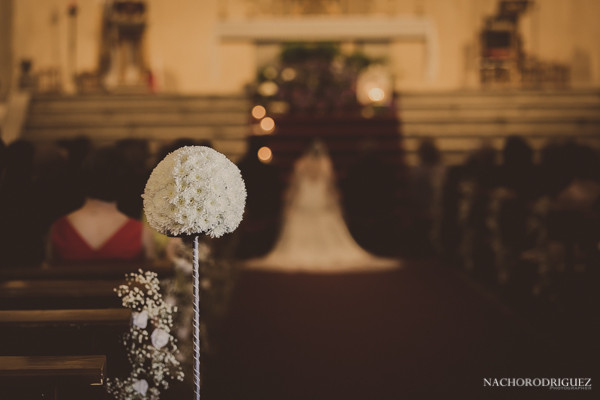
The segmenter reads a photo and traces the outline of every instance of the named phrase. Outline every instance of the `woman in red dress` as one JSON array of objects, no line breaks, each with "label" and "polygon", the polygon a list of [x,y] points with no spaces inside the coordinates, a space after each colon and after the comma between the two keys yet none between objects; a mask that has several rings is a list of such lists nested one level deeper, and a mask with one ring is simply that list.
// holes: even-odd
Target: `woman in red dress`
[{"label": "woman in red dress", "polygon": [[117,209],[117,200],[127,182],[124,178],[128,170],[126,161],[116,148],[104,148],[93,152],[85,161],[82,168],[82,185],[86,199],[82,207],[54,222],[50,234],[50,256],[52,261],[60,263],[105,260],[121,260],[130,261],[153,257],[153,241],[152,232],[138,220],[130,218]]}]

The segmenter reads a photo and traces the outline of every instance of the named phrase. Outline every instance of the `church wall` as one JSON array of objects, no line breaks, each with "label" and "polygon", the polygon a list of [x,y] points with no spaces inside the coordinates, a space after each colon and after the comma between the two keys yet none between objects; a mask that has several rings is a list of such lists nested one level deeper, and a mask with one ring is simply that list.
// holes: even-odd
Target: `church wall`
[{"label": "church wall", "polygon": [[[421,2],[420,8],[423,16],[432,20],[437,31],[439,43],[437,77],[432,83],[428,84],[422,81],[415,84],[415,89],[453,89],[461,87],[473,87],[478,86],[477,58],[477,38],[478,32],[483,24],[483,18],[494,11],[495,4],[493,0],[427,0]],[[411,82],[404,83],[400,82],[401,88],[410,88]]]},{"label": "church wall", "polygon": [[[12,22],[11,18],[12,10],[12,0],[0,0],[0,103],[1,105],[7,95],[11,82],[12,62],[13,64],[12,53],[12,45],[11,41],[12,29]],[[0,121],[2,120],[2,116],[0,114]]]},{"label": "church wall", "polygon": [[148,61],[156,72],[159,85],[167,92],[212,93],[236,93],[252,78],[256,67],[254,49],[250,43],[219,43],[215,33],[218,11],[218,0],[174,0],[170,1],[151,2],[149,11],[148,44]]},{"label": "church wall", "polygon": [[570,66],[572,87],[600,86],[600,34],[600,25],[597,20],[600,15],[600,0],[584,0],[556,1],[542,0],[526,16],[523,22],[524,45],[526,50],[544,60],[566,64]]},{"label": "church wall", "polygon": [[68,91],[73,91],[70,55],[69,47],[71,47],[72,29],[76,31],[75,50],[75,67],[78,72],[86,71],[95,69],[98,57],[98,45],[100,34],[100,17],[102,10],[102,2],[98,0],[85,0],[79,2],[78,13],[75,25],[67,14],[68,6],[74,2],[63,0],[19,0],[14,3],[13,16],[13,53],[14,57],[13,68],[15,80],[19,75],[19,64],[22,59],[29,59],[33,61],[33,70],[37,72],[54,68],[59,70],[63,88]]},{"label": "church wall", "polygon": [[[221,2],[217,0],[175,0],[163,1],[151,0],[145,47],[147,63],[155,74],[159,90],[167,92],[217,94],[241,93],[244,84],[253,78],[257,65],[258,53],[253,43],[243,40],[222,42],[215,32],[219,21],[225,14],[232,18],[244,18],[244,13],[235,5],[249,3],[244,0]],[[395,15],[421,16],[432,21],[437,32],[438,48],[436,61],[437,73],[433,80],[427,81],[424,71],[427,61],[424,41],[416,39],[393,39],[389,45],[391,69],[396,79],[397,90],[437,90],[478,87],[478,33],[483,25],[485,16],[492,15],[498,5],[496,0],[397,0],[380,3]],[[522,22],[522,31],[526,50],[542,59],[570,65],[574,86],[600,87],[600,25],[593,19],[600,14],[600,2],[596,0],[539,0],[533,10],[528,11]],[[69,18],[66,10],[72,0],[21,0],[13,2],[12,59],[13,81],[18,77],[18,62],[24,58],[32,58],[35,69],[59,68],[65,90],[72,90],[69,57]],[[78,72],[95,70],[98,60],[103,0],[78,0],[76,68]]]}]

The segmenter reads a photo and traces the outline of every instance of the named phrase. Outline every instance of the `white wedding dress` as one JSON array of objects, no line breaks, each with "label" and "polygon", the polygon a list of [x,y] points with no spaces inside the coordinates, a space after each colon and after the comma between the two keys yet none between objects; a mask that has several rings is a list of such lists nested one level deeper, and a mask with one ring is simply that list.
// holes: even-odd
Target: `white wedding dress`
[{"label": "white wedding dress", "polygon": [[280,235],[273,249],[265,257],[247,261],[248,268],[275,270],[285,272],[322,272],[326,273],[381,270],[399,267],[399,261],[374,256],[363,249],[354,241],[344,221],[335,184],[331,160],[324,151],[314,151],[302,157],[296,162],[291,183],[286,195],[286,203]]}]

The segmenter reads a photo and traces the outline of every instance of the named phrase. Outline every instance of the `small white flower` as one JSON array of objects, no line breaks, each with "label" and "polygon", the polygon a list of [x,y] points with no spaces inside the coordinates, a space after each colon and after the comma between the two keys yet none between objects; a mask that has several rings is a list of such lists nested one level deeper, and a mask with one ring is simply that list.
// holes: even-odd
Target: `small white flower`
[{"label": "small white flower", "polygon": [[146,311],[145,310],[141,312],[133,312],[132,315],[132,321],[133,325],[141,329],[145,329],[147,326],[148,319],[148,315]]},{"label": "small white flower", "polygon": [[143,396],[145,396],[148,389],[148,384],[146,380],[145,379],[141,379],[139,380],[135,380],[132,386],[135,391],[139,393]]},{"label": "small white flower", "polygon": [[[117,288],[117,293],[121,298],[123,306],[132,310],[132,323],[130,330],[123,338],[123,343],[127,350],[132,369],[130,377],[126,379],[108,379],[107,384],[107,391],[116,399],[144,398],[158,399],[160,392],[159,388],[149,386],[148,382],[152,382],[165,390],[169,388],[169,379],[176,379],[181,380],[183,376],[180,363],[176,357],[178,352],[175,340],[171,341],[170,331],[173,327],[173,319],[172,314],[177,307],[169,305],[169,298],[164,299],[161,294],[160,283],[155,273],[139,271],[140,272],[128,274],[126,280],[127,284]],[[153,330],[151,341],[154,349],[147,344],[151,335],[147,328],[150,322],[162,328]],[[159,351],[155,351],[169,344],[168,348]],[[145,375],[146,380],[138,378]],[[143,310],[136,313],[133,310]]]},{"label": "small white flower", "polygon": [[160,328],[156,328],[153,332],[151,336],[152,345],[156,348],[159,349],[163,347],[168,343],[170,338],[170,334],[166,331]]}]

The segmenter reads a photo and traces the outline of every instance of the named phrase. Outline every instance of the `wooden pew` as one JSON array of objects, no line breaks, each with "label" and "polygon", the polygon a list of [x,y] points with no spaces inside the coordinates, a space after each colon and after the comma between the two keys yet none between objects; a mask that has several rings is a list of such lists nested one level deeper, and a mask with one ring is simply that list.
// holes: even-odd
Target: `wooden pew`
[{"label": "wooden pew", "polygon": [[112,373],[122,374],[127,368],[126,353],[121,340],[125,332],[129,329],[131,318],[131,310],[123,308],[114,309],[54,310],[0,310],[0,355],[38,356],[103,354],[107,356],[109,368]]},{"label": "wooden pew", "polygon": [[115,308],[113,309],[93,309],[71,310],[0,310],[0,328],[23,328],[46,327],[71,327],[94,326],[114,326],[125,327],[129,325],[131,318],[131,310],[123,308]]},{"label": "wooden pew", "polygon": [[45,264],[39,267],[31,268],[6,268],[0,269],[0,281],[19,280],[89,280],[93,279],[110,280],[123,279],[125,274],[138,271],[138,269],[154,271],[159,275],[159,278],[166,278],[174,275],[174,268],[172,263],[165,261],[160,261],[156,262],[138,262],[134,263],[116,262],[96,262],[84,264],[56,265],[51,265]]},{"label": "wooden pew", "polygon": [[104,384],[106,359],[105,355],[82,355],[80,356],[0,356],[0,393],[8,398],[25,398],[29,395],[33,396],[53,399],[72,398],[75,393],[82,398],[100,398],[101,392],[94,390],[90,386],[100,386]]},{"label": "wooden pew", "polygon": [[0,309],[62,309],[85,308],[99,308],[120,307],[120,301],[113,289],[123,283],[123,279],[119,280],[12,280],[0,282]]},{"label": "wooden pew", "polygon": [[11,377],[40,378],[58,378],[60,379],[69,378],[80,383],[92,385],[102,385],[104,381],[106,358],[104,355],[84,355],[82,356],[0,356],[0,377],[5,378]]}]

